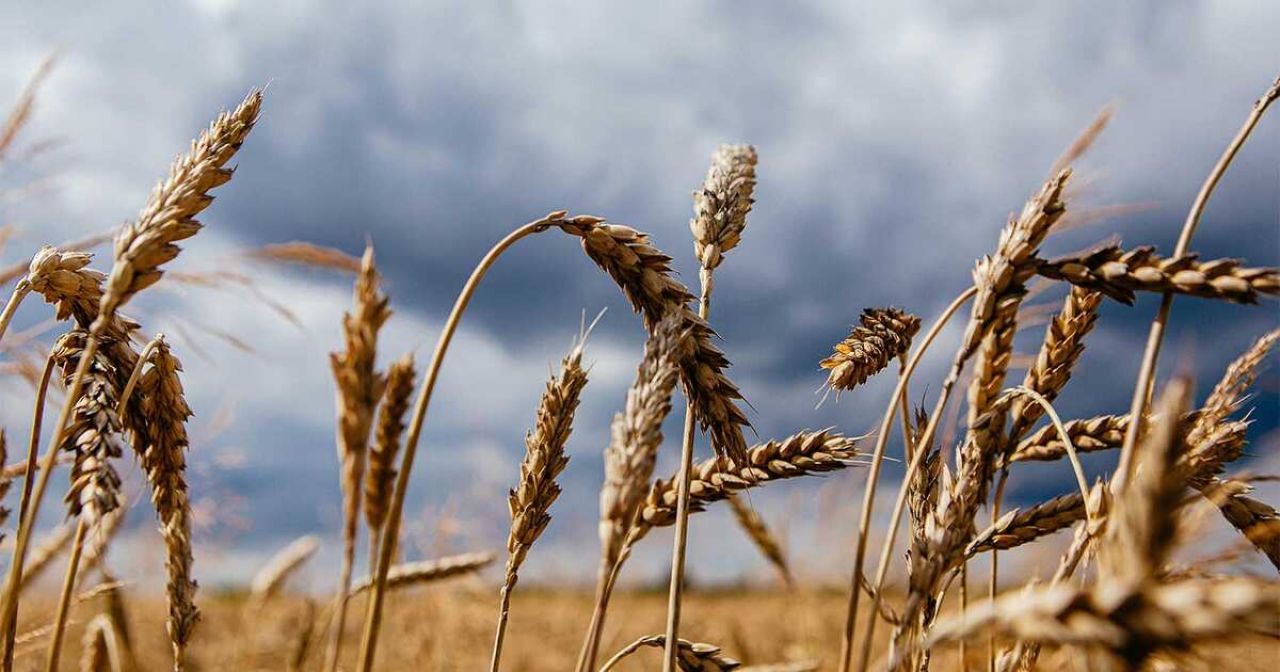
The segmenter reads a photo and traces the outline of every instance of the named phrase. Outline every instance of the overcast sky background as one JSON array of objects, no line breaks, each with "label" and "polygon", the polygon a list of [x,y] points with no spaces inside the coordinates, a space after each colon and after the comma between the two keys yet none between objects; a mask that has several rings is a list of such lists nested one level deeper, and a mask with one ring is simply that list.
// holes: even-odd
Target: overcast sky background
[{"label": "overcast sky background", "polygon": [[[238,157],[239,172],[202,219],[208,225],[171,268],[194,272],[229,268],[254,274],[258,289],[289,307],[301,325],[288,322],[243,291],[215,291],[163,283],[131,307],[148,332],[167,331],[187,366],[185,383],[195,409],[192,486],[208,525],[202,528],[196,570],[207,584],[245,576],[270,552],[301,533],[321,534],[330,558],[337,541],[339,509],[328,352],[340,346],[339,318],[350,302],[350,279],[335,274],[243,263],[244,249],[298,238],[356,253],[372,238],[396,314],[383,335],[382,359],[412,350],[425,362],[446,311],[476,260],[507,230],[556,208],[599,215],[649,231],[689,282],[698,278],[688,231],[691,197],[718,142],[751,142],[760,150],[758,201],[741,244],[718,271],[713,319],[762,439],[833,424],[852,434],[871,430],[893,383],[886,377],[815,411],[818,364],[865,306],[899,305],[930,320],[967,284],[974,259],[992,249],[1004,221],[1038,188],[1054,158],[1106,104],[1115,103],[1115,121],[1077,170],[1071,208],[1143,203],[1146,208],[1053,239],[1049,253],[1068,252],[1114,234],[1169,251],[1197,188],[1255,99],[1280,71],[1280,5],[1270,2],[891,3],[323,3],[206,1],[171,3],[122,2],[67,11],[31,1],[0,5],[0,101],[13,99],[44,56],[60,51],[21,146],[55,145],[0,173],[0,222],[20,227],[3,258],[17,262],[41,245],[103,230],[134,216],[172,159],[219,110],[269,82],[262,119]],[[587,350],[594,367],[570,449],[572,459],[550,531],[528,563],[530,577],[589,580],[593,571],[600,454],[640,352],[643,330],[614,287],[565,236],[553,232],[519,243],[493,270],[474,301],[443,373],[415,468],[407,524],[418,554],[501,547],[506,527],[505,501],[544,380],[587,314],[609,309]],[[1218,189],[1193,247],[1207,256],[1243,256],[1258,266],[1280,263],[1280,119],[1263,122]],[[840,577],[861,491],[860,474],[779,486],[752,495],[752,504],[787,532],[804,576]],[[1126,410],[1141,345],[1157,302],[1147,297],[1132,308],[1107,303],[1080,370],[1058,405],[1067,417]],[[1229,360],[1279,320],[1275,302],[1248,308],[1179,298],[1165,348],[1164,371],[1181,362],[1196,371],[1203,394]],[[726,578],[765,570],[721,512],[708,512],[693,525],[693,577]],[[1276,467],[1277,377],[1269,372],[1257,397],[1253,469]],[[1069,471],[1056,465],[1014,475],[1010,499],[1024,503],[1071,489]],[[26,433],[30,388],[14,377],[4,381],[2,419],[12,438]],[[930,401],[960,332],[947,330],[911,392]],[[661,578],[670,537],[654,533],[635,560],[634,578]],[[31,300],[18,317],[18,330],[50,317],[47,307]],[[145,504],[130,516],[137,535],[154,534]],[[680,417],[673,418],[661,471],[670,471]],[[1030,329],[1019,350],[1033,352],[1042,331]],[[214,331],[253,345],[244,353]]]}]

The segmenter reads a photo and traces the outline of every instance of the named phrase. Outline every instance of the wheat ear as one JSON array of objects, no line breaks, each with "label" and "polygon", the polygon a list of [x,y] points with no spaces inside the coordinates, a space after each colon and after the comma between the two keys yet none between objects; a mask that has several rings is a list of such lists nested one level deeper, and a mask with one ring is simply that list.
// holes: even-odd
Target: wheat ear
[{"label": "wheat ear", "polygon": [[79,668],[81,672],[123,672],[123,656],[117,632],[109,616],[100,613],[92,619],[86,627],[82,647],[82,655]]},{"label": "wheat ear", "polygon": [[200,615],[194,601],[197,585],[192,576],[192,517],[186,477],[186,452],[190,447],[185,423],[193,414],[187,402],[179,373],[183,366],[162,336],[157,336],[150,358],[151,366],[141,377],[138,384],[144,413],[148,419],[145,435],[141,440],[142,465],[152,486],[152,500],[157,512],[166,549],[167,595],[169,606],[168,631],[172,642],[176,672],[183,669],[187,644]]},{"label": "wheat ear", "polygon": [[525,455],[520,468],[520,478],[516,487],[510,491],[508,501],[512,522],[507,543],[508,557],[500,601],[500,610],[490,667],[491,672],[498,672],[510,605],[510,595],[518,581],[518,570],[535,542],[550,523],[549,509],[561,492],[557,479],[569,460],[565,448],[583,389],[587,382],[587,372],[582,366],[583,342],[587,336],[585,331],[562,361],[559,374],[548,381],[537,411],[535,426],[525,437]]},{"label": "wheat ear", "polygon": [[336,670],[340,653],[357,542],[362,483],[367,460],[367,445],[378,402],[383,392],[385,377],[375,369],[378,333],[389,317],[388,298],[379,288],[380,278],[374,263],[372,244],[366,246],[354,287],[353,309],[343,317],[344,350],[330,355],[331,366],[336,385],[338,452],[340,464],[340,484],[343,497],[343,555],[335,602],[334,616],[331,622],[324,669],[332,672]]},{"label": "wheat ear", "polygon": [[364,482],[364,508],[366,521],[370,529],[370,567],[375,562],[378,539],[386,519],[396,475],[396,462],[404,429],[404,417],[408,409],[416,375],[414,359],[411,352],[391,364],[387,369],[385,389],[379,409],[376,427],[374,433],[375,439],[369,450],[368,466]]},{"label": "wheat ear", "polygon": [[761,553],[775,570],[784,585],[789,586],[793,585],[793,576],[781,541],[777,539],[758,512],[750,504],[743,502],[738,496],[729,496],[727,500],[735,519]]},{"label": "wheat ear", "polygon": [[1097,251],[1040,262],[1036,272],[1051,279],[1066,281],[1077,287],[1099,292],[1125,304],[1133,304],[1136,291],[1160,292],[1226,300],[1235,303],[1252,304],[1257,302],[1259,295],[1280,295],[1280,270],[1272,268],[1250,268],[1233,259],[1200,261],[1197,255],[1184,253],[1165,258],[1157,255],[1152,247],[1144,246],[1127,251],[1117,246],[1107,246]]},{"label": "wheat ear", "polygon": [[[744,456],[745,444],[740,425],[748,424],[733,402],[740,394],[720,371],[728,363],[709,360],[715,353],[708,349],[701,357],[692,357],[702,365],[690,366],[683,362],[687,407],[681,454],[676,527],[673,542],[665,640],[664,672],[673,672],[677,657],[676,645],[681,614],[688,530],[690,471],[692,467],[696,416],[701,416],[703,429],[710,429],[712,445],[717,452],[736,460]],[[697,317],[706,329],[713,286],[713,273],[727,251],[737,244],[746,226],[756,182],[755,168],[757,157],[753,147],[722,146],[712,157],[711,165],[701,190],[694,194],[694,215],[690,224],[700,268],[700,292]],[[682,298],[678,308],[669,297],[665,313],[690,313]],[[699,350],[709,343],[705,335],[694,330],[692,342]],[[666,263],[659,257],[655,259],[659,268]],[[707,374],[695,384],[692,380],[700,374]]]},{"label": "wheat ear", "polygon": [[860,318],[860,325],[851,329],[849,336],[835,345],[833,354],[820,362],[820,367],[829,371],[826,386],[838,392],[850,390],[863,383],[871,376],[886,368],[892,361],[904,355],[910,348],[911,340],[920,328],[920,318],[899,309],[890,307],[864,310]]},{"label": "wheat ear", "polygon": [[675,358],[687,336],[679,316],[672,315],[660,322],[646,342],[635,380],[627,393],[623,410],[614,416],[611,427],[611,440],[604,452],[604,482],[601,488],[599,533],[601,544],[601,560],[598,573],[595,605],[577,667],[579,672],[590,672],[595,666],[601,632],[611,594],[615,570],[621,563],[624,546],[646,495],[663,438],[662,425],[672,409],[672,395],[679,376]]}]

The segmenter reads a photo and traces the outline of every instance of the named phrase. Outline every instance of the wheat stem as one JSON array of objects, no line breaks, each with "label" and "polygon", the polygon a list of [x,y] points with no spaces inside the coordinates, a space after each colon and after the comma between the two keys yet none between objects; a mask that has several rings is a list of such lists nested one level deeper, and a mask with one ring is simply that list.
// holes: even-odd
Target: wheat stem
[{"label": "wheat stem", "polygon": [[[55,361],[51,351],[42,370],[40,383],[37,389],[26,462],[27,467],[20,502],[18,519],[20,524],[26,519],[36,478],[35,473],[47,393]],[[26,552],[26,543],[21,543],[14,551],[11,561],[10,573],[5,590],[4,610],[2,622],[4,629],[0,636],[3,636],[4,668],[9,669],[12,665],[14,640],[16,636],[16,618],[17,596],[21,589],[21,580]],[[56,448],[49,452],[56,458]],[[24,537],[20,532],[18,540],[23,541]],[[26,534],[25,539],[29,543],[30,534]]]},{"label": "wheat stem", "polygon": [[134,367],[120,396],[117,407],[117,413],[123,415],[126,411],[128,403],[141,376],[142,372],[155,350],[165,339],[164,334],[158,333],[153,339],[146,344],[138,357]]},{"label": "wheat stem", "polygon": [[[1127,428],[1118,464],[1112,478],[1113,490],[1118,492],[1125,487],[1134,462],[1134,455],[1152,393],[1156,366],[1174,295],[1172,292],[1165,292],[1156,316],[1151,323],[1130,406],[1130,422]],[[1201,187],[1188,214],[1173,252],[1174,258],[1186,254],[1205,208],[1219,181],[1267,109],[1280,95],[1280,78],[1277,78],[1264,95],[1257,100],[1242,126],[1225,150]]]},{"label": "wheat stem", "polygon": [[[977,286],[971,286],[953,300],[930,328],[900,374],[880,426],[865,487],[855,551],[853,570],[841,649],[840,672],[849,672],[861,589],[863,569],[876,486],[894,416],[902,397],[907,394],[907,388],[910,378],[922,357],[937,336],[962,305],[977,294]],[[932,416],[926,432],[913,442],[918,446],[928,446],[936,429],[937,412]],[[926,450],[921,449],[913,456],[911,469],[903,479],[904,487],[908,484]],[[872,612],[876,610],[880,601],[882,581],[878,581],[872,596]],[[900,494],[898,513],[905,498],[905,488]],[[859,666],[865,668],[865,662]]]},{"label": "wheat stem", "polygon": [[[689,510],[689,493],[696,426],[693,402],[687,403],[684,427],[680,469],[678,477],[678,494],[666,623],[663,672],[675,672],[677,664],[678,637],[687,543]],[[702,277],[703,286],[699,303],[699,317],[704,321],[708,318],[711,284],[711,270],[704,270]]]},{"label": "wheat stem", "polygon": [[0,312],[0,340],[2,340],[13,317],[21,303],[32,290],[31,284],[27,279],[23,278],[16,284],[12,293],[2,312]]},{"label": "wheat stem", "polygon": [[404,502],[422,427],[443,359],[463,313],[480,282],[502,253],[518,241],[530,235],[541,232],[565,218],[566,211],[557,211],[517,229],[497,243],[481,260],[461,290],[443,327],[417,399],[404,448],[404,453],[391,505],[382,535],[377,565],[373,570],[376,577],[367,605],[357,670],[364,672],[371,671],[376,652],[388,571],[392,563],[392,555],[399,532]]},{"label": "wheat stem", "polygon": [[70,555],[57,609],[49,648],[46,660],[45,672],[57,672],[71,599],[75,584],[83,549],[84,540],[88,529],[87,518],[81,514],[78,524]]}]

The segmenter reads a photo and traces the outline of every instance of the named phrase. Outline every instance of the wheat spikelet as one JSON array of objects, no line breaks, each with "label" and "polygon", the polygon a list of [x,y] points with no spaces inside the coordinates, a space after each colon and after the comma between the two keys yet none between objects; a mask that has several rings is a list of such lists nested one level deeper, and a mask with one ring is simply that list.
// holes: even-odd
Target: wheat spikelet
[{"label": "wheat spikelet", "polygon": [[203,226],[194,218],[214,201],[208,192],[230,180],[233,170],[225,167],[239,149],[257,119],[262,99],[261,91],[255,89],[231,112],[222,112],[192,145],[188,154],[175,161],[166,180],[157,185],[136,221],[125,224],[117,235],[114,247],[114,263],[101,300],[100,314],[110,316],[136,293],[157,282],[163,273],[159,267],[177,257],[180,249],[175,243],[193,236]]},{"label": "wheat spikelet", "polygon": [[782,543],[773,535],[764,519],[750,505],[742,502],[740,497],[730,495],[727,499],[734,517],[756,547],[775,569],[784,583],[790,586],[793,582],[793,578]]},{"label": "wheat spikelet", "polygon": [[408,409],[416,375],[414,359],[411,352],[390,365],[387,371],[384,391],[374,434],[375,440],[369,451],[368,469],[365,475],[364,488],[365,518],[371,530],[381,530],[386,517],[396,475],[396,462],[405,425],[404,416]]},{"label": "wheat spikelet", "polygon": [[[1120,448],[1129,420],[1128,415],[1103,415],[1089,418],[1073,420],[1064,423],[1069,438],[1078,452],[1090,452]],[[1064,442],[1060,439],[1055,428],[1050,424],[1023,439],[1008,457],[1008,462],[1033,461],[1051,461],[1060,459],[1067,456]]]},{"label": "wheat spikelet", "polygon": [[754,202],[753,195],[756,184],[756,172],[757,156],[755,148],[749,145],[721,145],[713,156],[703,186],[694,193],[694,215],[689,224],[694,239],[695,255],[700,263],[702,295],[709,298],[713,287],[712,273],[721,263],[723,254],[736,247],[745,228],[747,216]]},{"label": "wheat spikelet", "polygon": [[727,358],[713,343],[715,335],[707,323],[689,308],[688,303],[693,297],[687,288],[673,277],[669,257],[655,247],[647,235],[630,227],[608,223],[595,217],[580,216],[555,222],[564,232],[580,237],[585,253],[618,284],[651,333],[664,318],[672,314],[677,315],[690,337],[677,356],[685,394],[690,399],[700,426],[710,433],[713,447],[719,454],[740,460],[747,446],[741,428],[750,424],[736,402],[743,397],[724,372],[729,365]]},{"label": "wheat spikelet", "polygon": [[166,549],[167,593],[169,612],[167,627],[174,649],[175,660],[179,669],[187,643],[200,616],[194,601],[197,585],[192,576],[192,519],[185,472],[186,460],[185,454],[189,447],[186,423],[193,413],[187,403],[179,373],[183,366],[161,334],[156,338],[151,354],[151,367],[143,373],[137,386],[144,414],[148,420],[141,444],[142,465],[152,487],[152,500],[157,512]]},{"label": "wheat spikelet", "polygon": [[860,317],[860,326],[853,328],[848,337],[835,345],[833,354],[820,362],[820,367],[830,371],[826,385],[837,392],[850,390],[863,383],[871,376],[886,368],[891,362],[909,350],[912,339],[920,328],[920,319],[898,308],[865,309]]},{"label": "wheat spikelet", "polygon": [[[491,553],[480,552],[455,555],[438,559],[404,563],[392,566],[388,572],[388,589],[394,589],[429,583],[457,576],[476,572],[493,563],[495,556]],[[372,577],[366,576],[354,582],[349,593],[353,596],[366,591],[372,586]]]},{"label": "wheat spikelet", "polygon": [[[798,433],[779,441],[771,441],[751,447],[743,463],[732,463],[723,458],[712,458],[693,465],[690,484],[690,511],[701,511],[709,504],[726,498],[734,493],[774,481],[847,468],[860,453],[856,448],[857,439],[843,436],[830,430]],[[641,513],[642,525],[637,525],[631,535],[638,540],[651,528],[671,525],[675,522],[676,482],[674,478],[656,481],[650,490]]]},{"label": "wheat spikelet", "polygon": [[[1061,311],[1049,322],[1044,340],[1034,365],[1026,373],[1023,386],[1042,395],[1052,402],[1065,385],[1084,348],[1084,338],[1094,327],[1102,297],[1101,293],[1073,286],[1068,293]],[[1043,414],[1043,408],[1038,404],[1018,400],[1011,409],[1012,425],[1009,436],[1015,440],[1025,434]]]},{"label": "wheat spikelet", "polygon": [[1194,254],[1166,258],[1157,255],[1152,247],[1144,246],[1127,251],[1112,244],[1093,252],[1046,261],[1038,260],[1035,271],[1048,278],[1067,281],[1074,285],[1101,292],[1122,303],[1132,304],[1137,291],[1164,292],[1219,299],[1246,304],[1256,303],[1259,295],[1274,295],[1280,292],[1280,271],[1273,268],[1244,268],[1239,260],[1229,259],[1202,261]]},{"label": "wheat spikelet", "polygon": [[269,559],[255,575],[250,584],[250,592],[253,599],[260,603],[275,596],[280,590],[288,579],[304,563],[314,555],[319,546],[317,538],[310,534],[296,539]]},{"label": "wheat spikelet", "polygon": [[628,391],[623,411],[615,415],[611,427],[611,441],[604,453],[605,476],[600,495],[601,517],[599,528],[602,550],[602,564],[610,568],[617,562],[625,539],[647,494],[659,449],[663,439],[662,425],[672,408],[672,394],[679,375],[673,355],[681,348],[686,335],[682,330],[683,322],[676,316],[661,321],[647,340],[634,382]]},{"label": "wheat spikelet", "polygon": [[[122,456],[121,421],[117,414],[118,372],[108,357],[99,352],[89,365],[81,396],[76,400],[71,419],[61,449],[76,456],[71,471],[71,485],[65,499],[71,515],[78,516],[83,513],[90,522],[98,520],[119,506],[121,481],[111,461]],[[62,366],[68,385],[74,376],[88,335],[79,329],[62,335],[54,347],[54,359]]]},{"label": "wheat spikelet", "polygon": [[[681,672],[724,672],[741,668],[739,662],[722,654],[720,648],[710,644],[691,642],[680,638],[677,642],[677,654],[676,661]],[[620,651],[601,667],[600,672],[607,672],[617,665],[621,660],[643,647],[665,648],[666,638],[662,635],[653,635],[640,638]]]}]

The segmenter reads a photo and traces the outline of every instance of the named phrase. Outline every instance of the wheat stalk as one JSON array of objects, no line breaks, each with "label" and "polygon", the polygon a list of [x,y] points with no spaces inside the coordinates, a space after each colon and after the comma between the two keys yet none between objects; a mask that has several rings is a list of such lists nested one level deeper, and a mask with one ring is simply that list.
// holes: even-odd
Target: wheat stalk
[{"label": "wheat stalk", "polygon": [[[492,553],[468,553],[445,557],[438,559],[404,563],[393,566],[388,573],[387,586],[391,589],[403,588],[441,580],[467,574],[475,573],[493,563],[496,558]],[[366,591],[373,585],[373,576],[366,576],[353,583],[350,594],[354,596]]]},{"label": "wheat stalk", "polygon": [[525,436],[526,452],[521,464],[519,483],[509,494],[508,501],[512,522],[507,542],[508,557],[500,601],[500,612],[494,643],[490,671],[498,672],[510,605],[510,595],[518,580],[518,571],[532,546],[550,522],[549,509],[561,492],[557,478],[568,462],[565,448],[583,389],[587,382],[587,373],[581,362],[587,329],[582,334],[562,361],[559,374],[548,381],[537,411],[534,429]]},{"label": "wheat stalk", "polygon": [[819,363],[820,367],[829,371],[826,386],[838,392],[850,390],[863,383],[871,376],[886,368],[893,360],[899,358],[909,350],[912,338],[919,330],[921,319],[897,308],[890,307],[864,310],[859,319],[860,325],[851,329],[849,336],[835,345],[833,354]]},{"label": "wheat stalk", "polygon": [[[675,662],[681,672],[723,672],[740,669],[740,662],[722,655],[720,648],[710,644],[694,642],[682,639],[677,642]],[[600,668],[600,672],[607,672],[628,656],[643,647],[665,648],[666,640],[665,635],[653,635],[640,638],[622,649]]]},{"label": "wheat stalk", "polygon": [[1125,304],[1133,304],[1136,291],[1161,292],[1227,300],[1235,303],[1252,304],[1257,302],[1259,295],[1280,295],[1280,270],[1272,268],[1257,268],[1243,267],[1238,259],[1223,259],[1201,261],[1196,254],[1178,254],[1167,258],[1157,255],[1152,247],[1144,246],[1127,251],[1117,246],[1112,245],[1093,252],[1039,262],[1036,267],[1038,273],[1049,278],[1069,282],[1075,286],[1102,293]]},{"label": "wheat stalk", "polygon": [[183,366],[161,334],[156,339],[150,358],[151,368],[141,375],[138,386],[144,414],[148,419],[145,435],[141,439],[142,465],[152,486],[152,501],[156,508],[166,549],[167,593],[169,612],[167,627],[172,643],[176,671],[183,669],[187,644],[200,615],[194,601],[197,585],[192,576],[192,516],[185,473],[186,465],[185,454],[189,447],[186,423],[193,413],[187,403],[179,373]]}]

